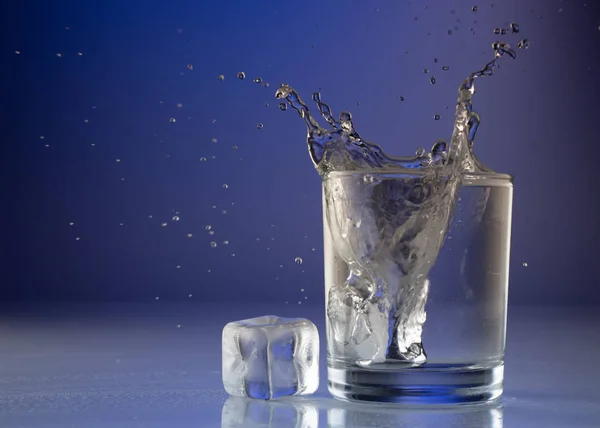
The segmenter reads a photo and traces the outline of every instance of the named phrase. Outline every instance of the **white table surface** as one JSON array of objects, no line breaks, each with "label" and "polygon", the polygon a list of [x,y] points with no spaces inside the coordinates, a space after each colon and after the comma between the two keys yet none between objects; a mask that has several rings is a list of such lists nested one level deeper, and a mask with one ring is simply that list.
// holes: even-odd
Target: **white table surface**
[{"label": "white table surface", "polygon": [[221,330],[226,322],[269,313],[284,316],[303,316],[314,321],[322,332],[324,313],[321,305],[236,304],[210,303],[172,304],[156,301],[145,304],[117,304],[93,305],[79,304],[33,305],[3,308],[0,317],[0,427],[253,427],[408,427],[518,428],[537,427],[600,427],[600,311],[596,308],[578,309],[510,307],[509,314],[504,395],[497,405],[473,408],[409,410],[392,407],[342,403],[329,397],[326,386],[324,352],[321,352],[321,385],[315,396],[293,397],[268,402],[228,398],[221,385]]}]

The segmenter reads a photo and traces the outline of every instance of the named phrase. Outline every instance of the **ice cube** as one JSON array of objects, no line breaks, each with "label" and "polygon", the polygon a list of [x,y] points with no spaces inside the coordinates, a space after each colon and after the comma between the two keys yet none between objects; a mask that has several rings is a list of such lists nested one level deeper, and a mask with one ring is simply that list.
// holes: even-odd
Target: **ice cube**
[{"label": "ice cube", "polygon": [[317,428],[319,420],[318,409],[311,403],[300,401],[293,402],[289,401],[268,401],[268,402],[239,397],[230,397],[225,403],[222,410],[221,425],[222,428],[278,428],[286,427],[305,428]]},{"label": "ice cube", "polygon": [[270,315],[228,323],[224,328],[222,336],[222,378],[225,389],[230,395],[264,399],[270,399],[288,395],[304,395],[314,393],[318,387],[319,381],[318,375],[319,341],[317,328],[311,321],[300,318],[284,318]]}]

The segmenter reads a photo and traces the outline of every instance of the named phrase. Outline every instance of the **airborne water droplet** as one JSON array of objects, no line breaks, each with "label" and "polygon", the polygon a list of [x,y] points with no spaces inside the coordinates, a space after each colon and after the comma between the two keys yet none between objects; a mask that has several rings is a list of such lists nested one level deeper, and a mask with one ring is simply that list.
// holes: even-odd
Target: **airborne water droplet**
[{"label": "airborne water droplet", "polygon": [[207,160],[207,158],[205,157],[201,157],[200,160],[202,162],[206,162]]},{"label": "airborne water droplet", "polygon": [[406,99],[402,96],[399,97],[400,101],[404,101]]},{"label": "airborne water droplet", "polygon": [[439,120],[440,119],[440,115],[439,114],[435,114],[434,117],[435,120]]},{"label": "airborne water droplet", "polygon": [[264,126],[262,123],[258,123],[257,126],[258,129],[262,129]]},{"label": "airborne water droplet", "polygon": [[520,41],[519,41],[517,45],[518,48],[521,49],[528,49],[529,47],[529,43],[528,39],[524,39]]},{"label": "airborne water droplet", "polygon": [[519,25],[517,23],[513,22],[510,25],[510,29],[512,33],[519,33],[520,29]]},{"label": "airborne water droplet", "polygon": [[421,158],[422,157],[424,156],[425,152],[426,152],[424,148],[418,148],[415,153],[417,157]]},{"label": "airborne water droplet", "polygon": [[253,79],[253,82],[258,84],[262,83],[262,79],[261,77],[257,77]]},{"label": "airborne water droplet", "polygon": [[171,123],[176,123],[176,119],[172,117],[169,119],[170,124]]},{"label": "airborne water droplet", "polygon": [[442,66],[442,70],[445,71],[447,71],[451,68],[448,66]]},{"label": "airborne water droplet", "polygon": [[187,66],[188,70],[192,71],[193,69],[193,65],[191,64],[187,64]]},{"label": "airborne water droplet", "polygon": [[224,189],[228,189],[228,184],[223,184],[222,187]]},{"label": "airborne water droplet", "polygon": [[301,264],[303,263],[303,259],[300,257],[296,257],[294,261],[295,261],[296,264]]},{"label": "airborne water droplet", "polygon": [[238,79],[242,80],[245,79],[246,76],[244,72],[242,71],[238,72],[237,75]]},{"label": "airborne water droplet", "polygon": [[224,81],[225,77],[222,73],[221,75],[218,76],[218,80],[220,81]]},{"label": "airborne water droplet", "polygon": [[283,111],[287,110],[287,104],[283,102],[282,102],[280,103],[279,104],[279,109]]},{"label": "airborne water droplet", "polygon": [[528,263],[526,262],[524,262],[522,263],[523,267],[528,267]]},{"label": "airborne water droplet", "polygon": [[215,241],[211,241],[210,244],[211,247],[213,248],[217,247],[217,243]]},{"label": "airborne water droplet", "polygon": [[478,6],[476,5],[475,5],[472,7],[472,11],[475,12],[479,11],[478,10]]},{"label": "airborne water droplet", "polygon": [[175,221],[179,221],[180,219],[180,217],[176,215],[172,217],[172,220]]},{"label": "airborne water droplet", "polygon": [[211,230],[212,228],[212,226],[210,225],[206,225],[205,228],[205,230]]},{"label": "airborne water droplet", "polygon": [[430,79],[430,83],[433,84],[437,83],[436,82],[436,80],[435,76],[432,76]]},{"label": "airborne water droplet", "polygon": [[364,183],[369,184],[373,183],[375,179],[374,179],[373,175],[369,174],[365,174],[363,178]]},{"label": "airborne water droplet", "polygon": [[234,150],[238,150],[238,146],[237,145],[233,145],[232,148]]}]

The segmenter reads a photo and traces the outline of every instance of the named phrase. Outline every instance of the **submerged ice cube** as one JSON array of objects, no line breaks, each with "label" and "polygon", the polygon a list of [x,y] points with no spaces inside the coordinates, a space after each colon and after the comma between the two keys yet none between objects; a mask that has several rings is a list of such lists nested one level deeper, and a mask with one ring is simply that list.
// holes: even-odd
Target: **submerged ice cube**
[{"label": "submerged ice cube", "polygon": [[319,341],[317,328],[311,321],[300,318],[284,318],[271,315],[261,317],[231,322],[224,327],[222,337],[222,378],[225,389],[230,395],[266,399],[270,399],[288,395],[302,395],[315,393],[319,383],[318,373]]}]

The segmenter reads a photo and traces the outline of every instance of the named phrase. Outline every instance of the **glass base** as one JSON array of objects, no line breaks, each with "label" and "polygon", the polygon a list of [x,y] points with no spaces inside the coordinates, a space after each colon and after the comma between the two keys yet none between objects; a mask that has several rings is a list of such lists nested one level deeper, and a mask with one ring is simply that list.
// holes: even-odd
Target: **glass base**
[{"label": "glass base", "polygon": [[328,388],[333,397],[346,401],[360,401],[404,404],[409,405],[442,405],[473,404],[490,402],[499,398],[503,391],[504,365],[500,363],[493,366],[469,365],[439,365],[427,364],[423,366],[399,368],[394,364],[379,364],[366,368],[352,366],[328,365]]}]

